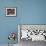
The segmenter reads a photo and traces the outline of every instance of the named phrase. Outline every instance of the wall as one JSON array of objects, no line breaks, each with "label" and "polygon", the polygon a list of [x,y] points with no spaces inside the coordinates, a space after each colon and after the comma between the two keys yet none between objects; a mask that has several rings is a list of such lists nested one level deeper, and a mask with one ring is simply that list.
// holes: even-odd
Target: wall
[{"label": "wall", "polygon": [[23,0],[24,3],[23,4],[22,12],[21,19],[21,24],[46,24],[46,0],[24,0],[26,1]]},{"label": "wall", "polygon": [[[8,42],[7,35],[8,37],[9,32],[16,32],[16,35],[18,31],[17,28],[17,24],[46,24],[46,0],[0,0],[0,44],[7,44]],[[17,16],[15,17],[6,17],[5,14],[5,8],[7,7],[16,7],[17,9]],[[17,39],[16,42],[17,44]]]},{"label": "wall", "polygon": [[[17,0],[18,1],[14,0],[0,0],[0,44],[7,44],[8,42],[8,34],[11,32],[16,32],[16,34],[18,34],[17,31],[18,32],[17,28],[17,24],[21,23],[20,22],[21,11],[20,2]],[[7,8],[8,7],[16,7],[17,9],[17,16],[15,17],[6,17],[5,14],[5,8]],[[18,43],[17,38],[15,42]]]}]

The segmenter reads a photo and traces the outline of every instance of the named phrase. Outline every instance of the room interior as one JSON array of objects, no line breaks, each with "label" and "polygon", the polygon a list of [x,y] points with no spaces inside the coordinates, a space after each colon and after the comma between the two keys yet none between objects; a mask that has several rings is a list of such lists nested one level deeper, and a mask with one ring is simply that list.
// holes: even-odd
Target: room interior
[{"label": "room interior", "polygon": [[[42,31],[41,31],[42,29],[40,29],[40,31],[39,31],[39,29],[37,30],[36,28],[35,31],[33,31],[31,29],[32,33],[27,31],[28,33],[26,33],[28,35],[27,37],[29,37],[30,36],[30,33],[36,36],[38,32],[40,34],[42,33],[42,35],[39,36],[38,39],[37,39],[37,37],[36,37],[36,40],[34,36],[33,37],[27,38],[25,37],[26,39],[22,40],[23,39],[23,37],[21,37],[21,39],[19,37],[21,36],[17,34],[20,34],[20,32],[18,33],[18,32],[20,29],[18,28],[18,25],[22,24],[23,25],[25,24],[25,25],[44,25],[45,24],[46,25],[46,0],[0,0],[0,46],[9,46],[10,43],[10,46],[19,46],[19,45],[22,46],[23,45],[23,46],[46,46],[46,41],[44,40],[46,38],[43,36],[43,34],[45,35],[45,33],[42,33]],[[16,39],[15,39],[15,42],[11,45],[12,42],[14,42],[8,39],[11,39],[14,40],[14,37],[13,37],[14,35],[11,34],[11,32],[16,34]],[[34,34],[36,30],[37,32],[36,35]],[[46,29],[44,30],[43,31],[45,31]],[[9,36],[10,33],[11,35]],[[25,27],[28,28],[28,27]],[[34,39],[33,38],[34,37]],[[37,41],[37,40],[39,40]],[[25,30],[25,29],[24,29]],[[28,30],[28,29],[27,29]],[[34,30],[34,29],[33,30]],[[40,33],[39,32],[40,32]],[[12,36],[11,35],[12,35]],[[22,35],[21,35],[22,36]],[[9,37],[8,36],[9,36]],[[40,38],[39,37],[40,37]],[[42,39],[41,38],[42,38]],[[29,39],[29,40],[28,39]],[[31,40],[30,40],[31,39]],[[40,41],[41,40],[41,41]],[[21,41],[21,42],[20,42]]]}]

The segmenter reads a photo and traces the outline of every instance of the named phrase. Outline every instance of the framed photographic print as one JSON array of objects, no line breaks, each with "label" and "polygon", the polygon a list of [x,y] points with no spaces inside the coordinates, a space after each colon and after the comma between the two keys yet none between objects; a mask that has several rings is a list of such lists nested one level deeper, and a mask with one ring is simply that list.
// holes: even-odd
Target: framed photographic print
[{"label": "framed photographic print", "polygon": [[20,41],[25,40],[38,41],[46,41],[46,24],[19,24],[18,27],[18,42],[22,42]]},{"label": "framed photographic print", "polygon": [[6,16],[16,16],[16,8],[6,8]]}]

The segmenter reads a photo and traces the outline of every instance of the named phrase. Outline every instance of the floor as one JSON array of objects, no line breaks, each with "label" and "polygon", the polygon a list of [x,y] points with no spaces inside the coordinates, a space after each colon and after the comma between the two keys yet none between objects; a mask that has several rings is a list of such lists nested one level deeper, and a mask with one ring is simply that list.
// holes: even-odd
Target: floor
[{"label": "floor", "polygon": [[21,40],[20,45],[21,46],[46,46],[46,42],[44,41],[36,41],[32,42],[31,40],[25,41],[26,40]]},{"label": "floor", "polygon": [[[21,40],[19,44],[15,44],[14,46],[46,46],[46,42],[40,41],[36,41],[32,42],[31,40],[25,41],[26,40]],[[8,44],[0,44],[0,46],[8,46]],[[10,44],[10,46],[11,46],[11,45]]]},{"label": "floor", "polygon": [[[0,44],[0,46],[8,46],[8,44]],[[18,44],[17,44],[14,45],[15,46],[18,46]],[[9,45],[12,46],[13,45]]]}]

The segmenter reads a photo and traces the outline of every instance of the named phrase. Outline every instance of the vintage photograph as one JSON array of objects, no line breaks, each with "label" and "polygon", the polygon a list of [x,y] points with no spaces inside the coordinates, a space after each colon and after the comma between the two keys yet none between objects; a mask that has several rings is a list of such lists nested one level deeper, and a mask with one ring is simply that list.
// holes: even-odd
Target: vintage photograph
[{"label": "vintage photograph", "polygon": [[16,16],[16,8],[6,8],[6,16]]}]

